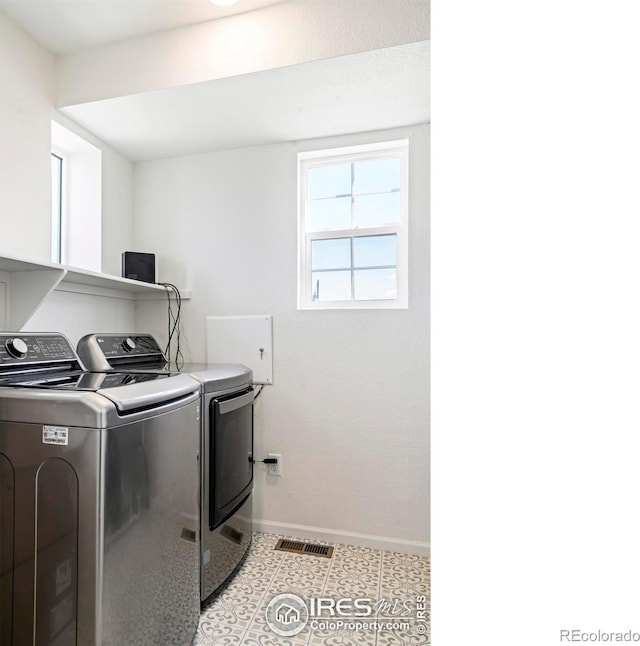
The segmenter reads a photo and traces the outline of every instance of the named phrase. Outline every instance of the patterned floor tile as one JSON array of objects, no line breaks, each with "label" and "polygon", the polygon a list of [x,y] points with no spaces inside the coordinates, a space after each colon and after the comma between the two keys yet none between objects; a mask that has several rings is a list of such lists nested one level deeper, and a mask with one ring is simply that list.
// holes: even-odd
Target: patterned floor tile
[{"label": "patterned floor tile", "polygon": [[273,538],[268,540],[264,540],[260,542],[253,542],[249,550],[249,555],[250,557],[267,555],[280,558],[280,561],[284,556],[284,552],[274,550],[276,542]]},{"label": "patterned floor tile", "polygon": [[429,599],[429,594],[426,584],[418,584],[399,581],[384,581],[380,588],[379,598],[387,602],[392,602],[396,600],[414,605],[421,598]]},{"label": "patterned floor tile", "polygon": [[420,597],[429,597],[428,585],[426,581],[418,582],[408,580],[387,578],[383,577],[380,588],[380,597],[386,599],[414,600]]},{"label": "patterned floor tile", "polygon": [[376,646],[420,646],[430,644],[428,625],[423,632],[413,625],[410,630],[403,630],[383,629],[378,632]]},{"label": "patterned floor tile", "polygon": [[279,573],[270,583],[266,596],[271,598],[279,594],[288,593],[295,594],[305,600],[322,596],[323,592],[323,578],[319,577],[312,577],[288,573]]},{"label": "patterned floor tile", "polygon": [[376,642],[376,632],[374,628],[358,626],[352,627],[337,627],[333,629],[328,628],[312,630],[309,642],[309,646],[375,646]]},{"label": "patterned floor tile", "polygon": [[286,554],[280,566],[280,571],[301,572],[307,573],[313,576],[319,576],[326,575],[331,563],[331,559],[302,554]]},{"label": "patterned floor tile", "polygon": [[237,626],[228,626],[215,621],[201,620],[200,625],[191,646],[236,646],[241,643],[246,630]]},{"label": "patterned floor tile", "polygon": [[280,538],[282,538],[280,535],[271,533],[263,532],[254,532],[253,537],[253,545],[259,545],[266,544],[275,545]]},{"label": "patterned floor tile", "polygon": [[247,560],[234,576],[232,584],[230,586],[235,592],[250,596],[261,596],[265,594],[269,588],[269,584],[276,574],[279,564],[266,564],[262,561]]},{"label": "patterned floor tile", "polygon": [[333,563],[326,579],[325,590],[331,590],[346,596],[364,596],[377,593],[380,585],[380,575],[378,570],[369,568],[368,566],[358,567],[352,563],[348,568],[339,563]]},{"label": "patterned floor tile", "polygon": [[381,551],[373,549],[341,544],[336,544],[332,560],[335,562],[344,562],[348,563],[355,562],[359,564],[368,564],[379,570],[381,559]]},{"label": "patterned floor tile", "polygon": [[296,641],[294,638],[278,636],[273,633],[257,632],[248,631],[240,645],[242,646],[300,646],[300,644],[306,644],[306,641]]},{"label": "patterned floor tile", "polygon": [[366,573],[374,575],[378,578],[381,572],[380,561],[355,559],[336,559],[332,561],[332,571],[339,571],[347,573]]},{"label": "patterned floor tile", "polygon": [[429,583],[430,575],[429,560],[418,556],[384,552],[382,556],[380,591],[381,596],[385,598],[414,599],[424,596],[428,597],[430,593]]},{"label": "patterned floor tile", "polygon": [[219,596],[215,597],[212,603],[202,612],[200,620],[200,625],[206,624],[214,626],[220,624],[246,629],[251,622],[259,606],[261,597],[257,596],[247,595],[236,591],[232,586],[228,586]]},{"label": "patterned floor tile", "polygon": [[[332,559],[275,551],[274,547],[280,536],[269,534],[255,534],[246,560],[223,590],[215,596],[202,613],[193,646],[420,646],[429,642],[430,562],[428,558],[353,546],[336,544]],[[283,593],[296,594],[306,601],[323,596],[335,600],[368,598],[373,611],[371,617],[332,616],[333,610],[324,609],[319,618],[313,617],[301,632],[292,637],[281,637],[273,632],[266,621],[266,607],[274,596]],[[384,623],[382,630],[372,626],[363,628],[355,623],[364,621]],[[319,623],[312,627],[315,618]]]},{"label": "patterned floor tile", "polygon": [[324,597],[329,597],[336,600],[346,598],[357,599],[362,598],[373,599],[377,599],[378,595],[378,587],[375,582],[372,583],[368,580],[358,577],[348,576],[328,580],[322,593]]}]

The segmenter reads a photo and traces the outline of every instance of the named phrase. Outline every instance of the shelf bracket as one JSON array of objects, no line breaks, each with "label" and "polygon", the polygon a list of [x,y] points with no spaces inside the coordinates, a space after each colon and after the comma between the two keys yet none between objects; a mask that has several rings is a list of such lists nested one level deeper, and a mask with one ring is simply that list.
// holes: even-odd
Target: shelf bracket
[{"label": "shelf bracket", "polygon": [[16,271],[11,273],[8,285],[9,292],[8,323],[9,330],[18,331],[23,327],[49,294],[55,289],[65,276],[67,272],[64,268],[53,268],[34,271]]}]

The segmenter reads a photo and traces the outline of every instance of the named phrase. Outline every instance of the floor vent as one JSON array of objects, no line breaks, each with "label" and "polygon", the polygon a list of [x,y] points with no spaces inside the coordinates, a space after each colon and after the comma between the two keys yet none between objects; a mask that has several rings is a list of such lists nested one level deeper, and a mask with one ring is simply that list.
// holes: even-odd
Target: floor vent
[{"label": "floor vent", "polygon": [[284,539],[279,539],[274,549],[280,551],[290,552],[300,554],[304,554],[321,557],[331,558],[333,553],[334,547],[332,546],[322,545]]}]

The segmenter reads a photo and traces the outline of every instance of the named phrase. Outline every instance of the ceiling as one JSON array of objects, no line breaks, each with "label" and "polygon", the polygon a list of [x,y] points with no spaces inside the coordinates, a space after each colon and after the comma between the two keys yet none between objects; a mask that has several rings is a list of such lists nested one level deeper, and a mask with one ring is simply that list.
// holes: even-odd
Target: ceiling
[{"label": "ceiling", "polygon": [[[139,161],[217,150],[338,135],[397,127],[429,121],[429,42],[414,43],[173,88],[71,106],[61,110],[73,120],[132,160]],[[286,0],[240,0],[232,7],[217,7],[206,0],[0,0],[0,9],[49,50],[58,53],[70,52],[104,43],[219,18],[277,4]]]},{"label": "ceiling", "polygon": [[390,128],[429,121],[429,57],[428,42],[410,44],[169,89],[77,105],[61,109],[65,114],[134,161],[176,156],[201,152]]},{"label": "ceiling", "polygon": [[216,19],[278,4],[285,0],[238,0],[234,6],[219,7],[206,0],[0,0],[0,8],[17,24],[52,53],[58,54],[70,52],[106,43]]}]

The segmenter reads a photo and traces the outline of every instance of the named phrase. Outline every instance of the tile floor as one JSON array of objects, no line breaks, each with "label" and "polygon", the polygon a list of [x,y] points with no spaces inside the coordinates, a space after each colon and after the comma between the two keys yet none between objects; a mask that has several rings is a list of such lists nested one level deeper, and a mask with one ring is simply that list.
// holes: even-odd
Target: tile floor
[{"label": "tile floor", "polygon": [[[202,612],[193,646],[414,646],[429,644],[430,562],[428,558],[337,544],[331,559],[274,551],[274,547],[280,536],[257,533],[244,563],[224,589],[219,592]],[[294,593],[307,601],[312,598],[350,599],[369,598],[373,613],[368,617],[330,617],[324,611],[319,621],[334,622],[338,619],[348,622],[363,621],[376,622],[384,626],[380,629],[330,625],[312,628],[309,621],[301,632],[291,637],[282,637],[274,633],[266,622],[265,610],[272,597],[282,593]]]}]

